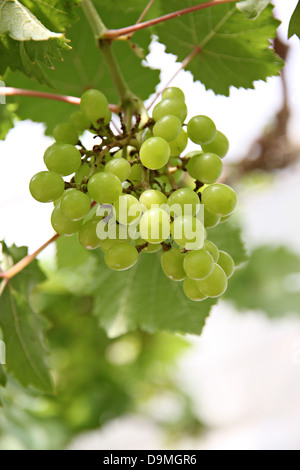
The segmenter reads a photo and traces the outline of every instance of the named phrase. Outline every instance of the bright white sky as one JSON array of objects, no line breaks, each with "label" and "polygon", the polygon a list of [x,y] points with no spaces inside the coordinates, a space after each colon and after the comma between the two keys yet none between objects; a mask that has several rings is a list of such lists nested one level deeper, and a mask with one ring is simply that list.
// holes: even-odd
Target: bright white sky
[{"label": "bright white sky", "polygon": [[[0,199],[0,239],[5,238],[8,243],[24,244],[29,246],[31,251],[35,249],[52,236],[53,232],[50,224],[51,204],[47,205],[40,204],[32,199],[28,190],[28,185],[31,178],[35,173],[44,169],[43,158],[43,153],[52,140],[43,135],[43,125],[36,124],[26,121],[17,124],[15,129],[10,132],[5,142],[0,142],[0,172],[2,176]],[[206,114],[214,119],[219,129],[228,135],[231,143],[231,148],[228,160],[234,160],[243,155],[255,137],[259,135],[263,126],[267,124],[269,119],[280,106],[281,95],[279,82],[278,78],[269,79],[268,83],[257,82],[254,90],[233,89],[229,98],[214,95],[212,91],[207,92],[201,84],[193,82],[191,74],[181,71],[174,81],[174,85],[181,87],[185,91],[190,116],[198,114]],[[299,75],[300,56],[298,39],[294,37],[290,42],[292,48],[289,65],[289,78],[294,115],[290,127],[291,138],[296,141],[300,139],[299,127],[300,117],[300,98]],[[162,69],[161,78],[162,84],[166,83],[178,68],[174,56],[164,54],[162,45],[153,44],[149,60],[150,64]],[[287,22],[298,0],[276,0],[276,15],[282,19],[281,34],[285,38],[287,34]]]}]

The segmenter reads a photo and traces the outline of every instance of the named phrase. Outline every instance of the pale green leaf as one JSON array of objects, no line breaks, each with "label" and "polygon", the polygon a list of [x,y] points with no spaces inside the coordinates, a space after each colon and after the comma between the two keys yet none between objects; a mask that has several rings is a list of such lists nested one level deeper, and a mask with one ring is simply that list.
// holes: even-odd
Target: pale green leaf
[{"label": "pale green leaf", "polygon": [[248,18],[252,19],[256,19],[266,7],[270,4],[272,0],[246,0],[239,2],[236,4],[237,8],[245,14]]}]

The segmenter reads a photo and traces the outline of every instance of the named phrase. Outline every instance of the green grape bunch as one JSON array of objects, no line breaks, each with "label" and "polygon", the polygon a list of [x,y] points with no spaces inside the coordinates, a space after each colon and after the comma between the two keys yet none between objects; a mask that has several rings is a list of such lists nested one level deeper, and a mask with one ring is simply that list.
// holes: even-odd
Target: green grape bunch
[{"label": "green grape bunch", "polygon": [[[45,151],[44,160],[47,170],[37,174],[30,180],[30,192],[38,202],[54,204],[51,220],[53,228],[59,235],[66,236],[77,234],[79,242],[88,250],[103,250],[106,266],[117,271],[123,271],[135,266],[141,253],[159,253],[161,266],[166,276],[175,282],[182,282],[184,292],[189,299],[196,301],[219,297],[226,291],[229,278],[233,275],[235,267],[233,259],[209,240],[209,229],[229,219],[237,204],[236,192],[227,185],[218,182],[223,170],[222,160],[228,152],[229,144],[225,135],[219,131],[209,117],[201,115],[195,116],[186,123],[187,111],[184,93],[179,88],[169,87],[163,91],[161,100],[153,109],[152,117],[142,123],[140,114],[136,114],[133,127],[129,130],[121,113],[121,132],[116,134],[112,130],[111,113],[107,99],[101,91],[92,89],[86,91],[81,98],[80,109],[71,115],[69,121],[57,125],[52,133],[56,142]],[[86,149],[80,141],[80,135],[88,130],[100,141],[90,150]],[[184,154],[189,140],[196,145],[196,150]]]}]

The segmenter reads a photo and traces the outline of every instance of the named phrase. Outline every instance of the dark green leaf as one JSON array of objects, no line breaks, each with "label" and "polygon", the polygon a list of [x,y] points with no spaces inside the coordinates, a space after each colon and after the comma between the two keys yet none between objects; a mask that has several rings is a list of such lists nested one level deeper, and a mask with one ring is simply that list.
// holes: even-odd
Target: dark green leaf
[{"label": "dark green leaf", "polygon": [[226,294],[226,297],[234,302],[237,307],[242,310],[248,310],[250,309],[264,311],[271,317],[278,317],[293,312],[300,313],[300,291],[299,287],[300,265],[300,257],[283,248],[261,247],[254,251],[251,255],[249,262],[242,268],[237,270],[231,281],[230,288]]},{"label": "dark green leaf", "polygon": [[[211,89],[218,94],[229,95],[229,90],[231,86],[238,88],[253,88],[253,82],[257,80],[265,80],[270,76],[277,75],[283,64],[282,60],[278,57],[270,47],[270,39],[274,38],[279,22],[272,17],[272,6],[267,7],[255,21],[251,21],[238,11],[233,3],[208,8],[198,12],[180,17],[159,25],[157,29],[160,41],[166,45],[166,52],[175,54],[181,62],[199,46],[200,51],[186,67],[193,75],[195,80],[200,80],[207,89]],[[167,2],[161,2],[164,13],[180,9],[199,3],[199,0],[174,0]]]},{"label": "dark green leaf", "polygon": [[215,243],[218,247],[220,249],[227,252],[231,255],[234,260],[236,265],[238,265],[244,262],[248,259],[245,247],[242,239],[241,230],[239,227],[228,222],[219,225],[215,228],[208,231],[208,239]]},{"label": "dark green leaf", "polygon": [[[43,337],[43,331],[44,321],[33,310],[31,306],[31,294],[34,287],[45,278],[40,270],[36,261],[35,261],[9,282],[4,289],[0,298],[0,324],[3,334],[3,338],[6,345],[6,356],[7,368],[23,386],[27,386],[31,385],[41,390],[49,393],[52,392],[52,381],[46,363],[46,350]],[[14,246],[10,249],[3,243],[3,252],[6,257],[11,257],[14,262],[17,262],[28,251],[23,247],[19,249]]]},{"label": "dark green leaf", "polygon": [[[5,140],[6,136],[10,129],[14,128],[14,123],[16,106],[15,104],[11,104],[7,105],[3,104],[0,104],[0,140]],[[0,102],[2,97],[0,95]]]},{"label": "dark green leaf", "polygon": [[300,39],[300,3],[299,1],[294,12],[291,18],[289,26],[288,37],[291,38],[295,33]]}]

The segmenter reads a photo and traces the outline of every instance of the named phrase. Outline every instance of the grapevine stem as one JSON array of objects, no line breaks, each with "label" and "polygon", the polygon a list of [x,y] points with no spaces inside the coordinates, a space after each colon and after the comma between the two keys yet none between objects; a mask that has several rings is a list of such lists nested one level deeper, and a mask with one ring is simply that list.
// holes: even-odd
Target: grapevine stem
[{"label": "grapevine stem", "polygon": [[[11,96],[27,96],[31,97],[42,98],[59,101],[67,103],[76,105],[80,105],[80,98],[72,96],[66,96],[57,94],[38,91],[33,90],[16,88],[12,87],[0,87],[0,95]],[[112,112],[119,113],[119,106],[114,104],[110,104],[109,107]]]},{"label": "grapevine stem", "polygon": [[81,6],[88,21],[94,34],[97,39],[103,36],[107,30],[107,29],[99,15],[92,1],[93,0],[82,0],[81,2]]},{"label": "grapevine stem", "polygon": [[32,254],[25,257],[19,262],[8,270],[6,272],[0,273],[0,278],[2,278],[6,280],[7,281],[11,279],[24,269],[43,251],[50,245],[58,239],[60,235],[56,234],[49,240],[44,244],[37,250]]},{"label": "grapevine stem", "polygon": [[195,47],[191,53],[184,59],[181,65],[175,73],[165,85],[162,90],[157,93],[152,101],[148,107],[147,110],[149,110],[154,104],[161,95],[165,89],[169,86],[179,73],[182,70],[190,63],[197,54],[201,52],[201,50],[200,46],[195,46]]},{"label": "grapevine stem", "polygon": [[117,29],[107,29],[104,33],[102,37],[108,39],[112,40],[122,36],[131,35],[137,31],[141,30],[172,19],[200,10],[219,5],[229,3],[236,3],[240,0],[212,0],[205,3],[200,4],[170,13],[157,18],[123,28]]}]

